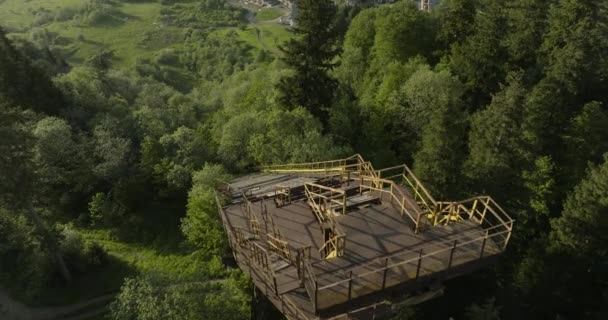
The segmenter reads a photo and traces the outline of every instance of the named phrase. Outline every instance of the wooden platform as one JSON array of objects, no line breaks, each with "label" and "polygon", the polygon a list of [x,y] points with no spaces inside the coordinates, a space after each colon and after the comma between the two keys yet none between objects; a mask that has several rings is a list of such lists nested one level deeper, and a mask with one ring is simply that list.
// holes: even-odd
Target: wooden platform
[{"label": "wooden platform", "polygon": [[[319,252],[325,241],[321,225],[305,199],[299,199],[278,209],[271,199],[276,185],[285,185],[294,188],[320,181],[318,176],[270,174],[248,175],[231,184],[232,203],[220,211],[235,257],[241,269],[251,276],[257,287],[290,319],[310,319],[330,317],[349,309],[365,305],[368,298],[371,303],[380,297],[383,291],[398,287],[401,293],[420,288],[417,284],[432,278],[444,278],[477,268],[480,260],[488,259],[502,252],[503,248],[498,238],[490,237],[478,221],[466,220],[446,226],[435,226],[416,235],[411,217],[400,214],[400,207],[393,203],[379,192],[356,193],[357,179],[350,180],[340,187],[348,191],[346,215],[336,214],[335,219],[345,234],[344,255],[325,260]],[[297,264],[296,252],[310,246],[310,266],[314,275],[303,280]],[[268,245],[269,235],[278,229],[282,239],[289,244],[290,258],[283,257]],[[269,261],[267,267],[253,258],[260,248],[264,248]],[[251,196],[249,213],[246,205],[240,197],[243,192],[248,192]],[[259,222],[261,230],[258,235],[252,228],[250,217]],[[415,206],[414,198],[408,198],[407,202]]]}]

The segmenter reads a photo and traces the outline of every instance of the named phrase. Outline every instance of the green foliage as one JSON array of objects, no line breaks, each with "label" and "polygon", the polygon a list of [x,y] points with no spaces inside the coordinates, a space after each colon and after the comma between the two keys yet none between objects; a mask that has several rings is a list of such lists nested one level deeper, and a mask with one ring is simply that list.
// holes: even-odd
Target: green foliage
[{"label": "green foliage", "polygon": [[394,320],[410,320],[417,319],[416,309],[413,307],[409,305],[402,305],[404,306],[399,306],[394,312],[396,313],[389,319]]},{"label": "green foliage", "polygon": [[212,319],[231,320],[242,319],[248,316],[249,312],[248,301],[231,280],[203,282],[205,281],[190,282],[182,281],[177,283],[173,280],[150,276],[143,276],[136,278],[127,279],[116,300],[111,307],[111,319],[118,320],[128,320],[135,319],[139,320],[158,319]]},{"label": "green foliage", "polygon": [[338,36],[334,22],[337,10],[333,2],[321,0],[299,0],[297,5],[298,12],[295,18],[296,27],[294,28],[295,38],[290,40],[280,47],[283,54],[282,59],[293,72],[282,78],[277,88],[280,93],[280,104],[289,109],[293,109],[297,107],[304,107],[312,114],[325,123],[328,110],[333,100],[336,81],[328,74],[336,65],[335,58],[341,50],[337,47]]},{"label": "green foliage", "polygon": [[259,21],[264,21],[273,20],[278,18],[282,16],[283,14],[282,12],[274,8],[266,8],[262,9],[259,9],[255,14],[255,19]]},{"label": "green foliage", "polygon": [[504,44],[509,54],[511,60],[513,64],[531,69],[536,69],[536,64],[537,52],[541,45],[543,34],[547,28],[547,19],[548,11],[554,1],[536,0],[515,0],[506,4],[506,14],[508,18],[506,23],[508,32],[504,40]]},{"label": "green foliage", "polygon": [[103,219],[106,214],[106,210],[105,195],[104,193],[98,192],[92,198],[88,205],[89,213],[89,218],[93,226],[99,224]]},{"label": "green foliage", "polygon": [[552,222],[554,244],[557,250],[562,250],[571,254],[593,259],[598,257],[598,268],[602,260],[606,259],[605,249],[607,244],[604,234],[608,228],[606,218],[608,207],[608,157],[605,156],[603,163],[596,167],[592,167],[589,171],[586,178],[580,182],[565,201],[562,216]]},{"label": "green foliage", "polygon": [[108,180],[116,179],[126,173],[129,153],[131,152],[131,141],[127,138],[122,138],[118,122],[114,119],[106,118],[98,125],[93,129],[93,136],[95,143],[94,151],[93,153],[97,160],[93,171],[99,178]]},{"label": "green foliage", "polygon": [[443,45],[444,49],[449,49],[451,45],[463,43],[469,34],[473,33],[474,24],[476,12],[476,1],[472,0],[445,0],[440,2],[439,6],[435,10],[439,24],[439,29],[437,33],[437,40]]},{"label": "green foliage", "polygon": [[15,214],[0,206],[0,281],[8,285],[10,289],[15,289],[21,287],[19,291],[33,297],[45,286],[50,282],[52,273],[54,272],[52,262],[46,253],[40,249],[34,229],[28,222],[24,216]]},{"label": "green foliage", "polygon": [[222,27],[234,27],[243,24],[246,20],[246,10],[232,6],[223,0],[208,0],[206,1],[197,1],[189,3],[178,3],[162,8],[159,20],[166,24],[182,27],[190,27],[200,29]]},{"label": "green foliage", "polygon": [[465,41],[452,46],[449,65],[455,74],[459,76],[468,88],[475,94],[475,98],[483,101],[498,88],[498,84],[505,76],[505,70],[504,66],[506,58],[505,50],[502,44],[505,26],[505,17],[502,8],[504,1],[482,0],[475,16],[474,31]]},{"label": "green foliage", "polygon": [[5,103],[30,108],[36,111],[51,114],[57,114],[63,103],[63,98],[43,72],[31,66],[30,61],[18,52],[6,37],[5,33],[0,27],[0,103]]},{"label": "green foliage", "polygon": [[111,66],[111,61],[114,55],[113,51],[103,50],[105,51],[103,51],[88,58],[87,58],[85,63],[89,66],[93,67],[94,68],[102,70],[106,70],[110,68]]},{"label": "green foliage", "polygon": [[[0,36],[0,279],[2,285],[36,298],[46,292],[90,295],[94,292],[115,290],[125,275],[135,272],[150,274],[127,281],[111,311],[116,319],[196,318],[237,320],[248,315],[248,302],[241,290],[246,279],[228,273],[219,260],[227,245],[219,219],[214,189],[219,181],[252,170],[263,164],[322,160],[360,152],[378,168],[404,162],[411,163],[439,201],[484,193],[492,196],[517,220],[510,245],[498,268],[449,285],[443,300],[419,306],[424,315],[439,305],[456,318],[484,319],[511,318],[605,318],[606,310],[606,163],[608,118],[605,92],[608,69],[604,56],[608,48],[605,1],[540,0],[445,0],[428,15],[409,1],[363,9],[343,9],[338,16],[331,1],[305,0],[299,4],[295,39],[283,45],[283,60],[274,59],[278,43],[292,35],[273,21],[246,27],[246,12],[220,0],[198,1],[80,1],[44,1],[51,4],[0,0],[0,19],[10,26],[11,37]],[[75,274],[74,285],[60,284],[55,245]],[[21,214],[30,202],[41,221],[35,229]],[[55,224],[76,220],[86,231]],[[485,302],[465,309],[460,293],[471,301]],[[414,317],[406,307],[397,317]]]},{"label": "green foliage", "polygon": [[189,193],[186,217],[182,221],[182,231],[191,244],[206,254],[211,255],[219,255],[226,249],[226,241],[217,210],[216,196],[214,188],[221,181],[228,180],[228,177],[222,166],[216,165],[206,164],[202,170],[193,174],[193,187]]},{"label": "green foliage", "polygon": [[[548,237],[539,239],[519,265],[516,284],[519,290],[525,293],[525,301],[532,314],[547,317],[558,315],[565,318],[580,317],[600,319],[606,315],[606,307],[605,284],[608,280],[608,275],[605,266],[608,262],[605,249],[607,245],[605,236],[608,226],[605,219],[608,205],[608,158],[604,158],[602,165],[591,167],[586,176],[568,196],[564,202],[561,216],[551,221],[551,230]],[[551,300],[546,299],[546,292],[551,292]]]},{"label": "green foliage", "polygon": [[50,205],[60,199],[60,203],[54,205],[68,204],[74,201],[73,197],[77,197],[90,191],[92,180],[90,172],[92,164],[86,153],[87,146],[83,138],[73,133],[71,127],[65,120],[53,117],[48,117],[42,119],[35,124],[32,130],[33,136],[37,139],[33,149],[33,160],[36,170],[36,174],[40,183],[37,192],[40,198],[46,198]]},{"label": "green foliage", "polygon": [[[555,185],[554,187],[555,181],[553,180],[554,170],[554,163],[550,157],[545,156],[535,160],[533,170],[523,172],[523,178],[525,187],[527,188],[530,194],[530,201],[529,205],[532,210],[528,213],[528,218],[536,221],[536,226],[542,226],[540,222],[548,220],[548,216],[550,212],[549,205],[550,207]],[[521,221],[525,224],[529,222],[526,221]]]},{"label": "green foliage", "polygon": [[0,185],[0,204],[18,208],[22,206],[31,192],[32,184],[34,179],[31,168],[32,164],[32,152],[31,147],[33,143],[33,138],[28,124],[30,116],[25,112],[19,109],[8,107],[0,103],[0,179],[2,182]]},{"label": "green foliage", "polygon": [[66,225],[61,232],[61,239],[59,246],[62,255],[63,255],[70,270],[75,273],[83,273],[90,268],[97,268],[104,265],[108,259],[107,253],[103,247],[94,242],[86,242],[78,231],[69,226]]},{"label": "green foliage", "polygon": [[340,156],[346,154],[345,150],[341,150],[333,145],[331,139],[322,135],[321,130],[321,123],[303,108],[298,108],[291,111],[283,111],[275,110],[264,115],[264,122],[262,131],[255,134],[249,139],[248,152],[256,163],[262,164],[281,163],[293,163],[306,162],[321,159],[332,159]]},{"label": "green foliage", "polygon": [[455,173],[459,171],[463,161],[462,154],[463,154],[466,119],[461,98],[463,91],[463,85],[446,71],[434,72],[427,69],[422,69],[411,77],[406,84],[405,90],[410,101],[410,112],[414,118],[414,122],[421,127],[421,135],[422,143],[421,148],[414,156],[414,169],[421,178],[428,183],[430,188],[438,196],[444,197],[449,195],[453,196],[458,184],[458,177]]},{"label": "green foliage", "polygon": [[567,164],[564,175],[568,178],[568,185],[573,185],[583,178],[588,162],[599,163],[602,159],[603,154],[608,148],[608,133],[605,129],[608,125],[608,111],[606,111],[601,103],[595,102],[590,102],[585,105],[577,116],[572,119],[570,124],[563,136],[564,141],[566,145],[566,162]]},{"label": "green foliage", "polygon": [[471,128],[469,132],[469,154],[464,167],[467,176],[472,180],[472,184],[482,184],[487,192],[504,201],[510,201],[510,196],[518,196],[518,192],[509,186],[513,183],[517,183],[520,169],[524,156],[523,143],[521,137],[521,130],[523,118],[523,107],[526,91],[521,82],[521,75],[512,75],[509,79],[509,84],[503,87],[501,91],[494,95],[490,104],[487,108],[474,114],[471,119]]},{"label": "green foliage", "polygon": [[428,16],[421,12],[412,2],[402,1],[389,8],[380,7],[375,23],[375,34],[372,52],[374,59],[376,69],[393,61],[405,61],[417,55],[426,56],[432,52],[434,33],[428,20]]},{"label": "green foliage", "polygon": [[191,71],[195,71],[202,80],[215,81],[221,80],[239,70],[243,70],[247,64],[251,63],[254,59],[249,54],[250,47],[239,40],[236,32],[232,30],[223,34],[215,33],[208,36],[203,46],[194,43],[184,48],[183,52],[180,53],[180,62]]}]

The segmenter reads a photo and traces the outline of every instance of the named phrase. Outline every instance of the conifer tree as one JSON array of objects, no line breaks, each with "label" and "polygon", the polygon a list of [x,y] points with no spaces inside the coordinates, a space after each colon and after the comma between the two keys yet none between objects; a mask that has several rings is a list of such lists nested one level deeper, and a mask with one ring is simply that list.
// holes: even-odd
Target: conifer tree
[{"label": "conifer tree", "polygon": [[335,57],[339,54],[340,50],[337,46],[339,38],[334,22],[337,10],[335,4],[329,0],[299,0],[295,2],[296,8],[295,26],[294,31],[295,37],[280,47],[283,54],[282,60],[292,69],[293,73],[281,79],[278,85],[278,89],[280,93],[280,103],[287,108],[292,109],[301,106],[309,110],[314,116],[319,117],[325,124],[327,121],[326,116],[328,109],[332,103],[337,82],[327,73],[336,66]]}]

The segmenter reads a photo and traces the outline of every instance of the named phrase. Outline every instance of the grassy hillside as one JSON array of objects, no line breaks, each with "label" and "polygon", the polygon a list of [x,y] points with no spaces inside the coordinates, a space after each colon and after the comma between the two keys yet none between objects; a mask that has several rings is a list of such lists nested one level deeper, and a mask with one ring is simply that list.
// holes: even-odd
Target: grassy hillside
[{"label": "grassy hillside", "polygon": [[[246,9],[226,6],[209,6],[200,1],[179,1],[164,5],[159,1],[137,1],[133,2],[104,0],[91,1],[71,0],[6,0],[0,2],[0,24],[15,36],[35,41],[42,45],[46,44],[72,64],[81,64],[88,58],[105,50],[113,52],[112,63],[117,68],[132,66],[139,59],[151,59],[162,49],[183,49],[193,31],[205,33],[214,32],[223,32],[228,29],[236,30],[241,39],[255,49],[262,49],[276,53],[277,44],[288,38],[290,34],[285,27],[277,22],[256,23],[247,19],[247,15],[256,16],[259,21],[275,19],[282,14],[279,9],[263,9],[257,12],[246,13]],[[90,2],[103,3],[95,8],[91,7]],[[183,72],[179,70],[172,70],[177,73]]]}]

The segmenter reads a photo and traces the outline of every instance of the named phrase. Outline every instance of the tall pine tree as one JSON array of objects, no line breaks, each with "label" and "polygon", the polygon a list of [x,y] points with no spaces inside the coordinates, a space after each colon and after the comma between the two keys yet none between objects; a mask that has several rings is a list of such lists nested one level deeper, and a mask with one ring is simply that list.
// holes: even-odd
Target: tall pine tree
[{"label": "tall pine tree", "polygon": [[335,27],[335,18],[337,10],[332,0],[297,0],[296,5],[296,12],[294,32],[296,36],[281,47],[283,54],[283,60],[294,72],[281,79],[278,88],[280,95],[280,103],[287,108],[292,109],[301,106],[306,108],[314,115],[322,120],[324,124],[327,123],[327,112],[332,103],[337,83],[328,73],[336,66],[335,58],[340,52],[338,45],[339,37]]}]

